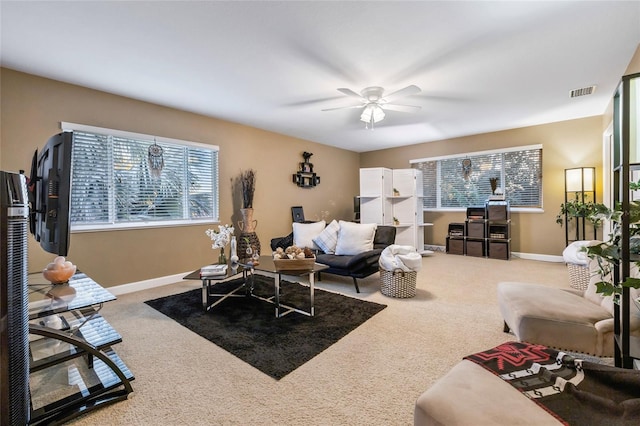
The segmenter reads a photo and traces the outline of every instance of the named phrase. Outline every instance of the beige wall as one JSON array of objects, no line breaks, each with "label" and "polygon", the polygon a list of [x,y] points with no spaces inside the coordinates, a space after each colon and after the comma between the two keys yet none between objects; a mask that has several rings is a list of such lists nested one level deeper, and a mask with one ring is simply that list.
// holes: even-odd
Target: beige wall
[{"label": "beige wall", "polygon": [[[640,73],[640,44],[639,44],[632,58],[623,75],[628,75],[638,73]],[[608,105],[603,115],[603,128],[607,128],[613,119],[613,102],[611,101]],[[614,93],[610,94],[613,98]]]},{"label": "beige wall", "polygon": [[[302,205],[307,218],[318,219],[323,211],[329,211],[328,219],[353,219],[353,198],[358,192],[359,155],[355,153],[215,119],[42,78],[2,68],[1,72],[0,169],[10,171],[29,169],[34,149],[40,149],[49,137],[60,131],[59,122],[64,121],[188,140],[220,146],[220,210],[222,223],[236,223],[239,206],[238,197],[232,195],[231,182],[244,169],[253,168],[257,171],[256,192],[254,201],[255,217],[258,221],[257,231],[263,254],[270,253],[269,242],[272,237],[284,235],[291,231],[290,206]],[[203,232],[208,226],[185,226],[140,230],[84,233],[72,233],[68,258],[103,285],[110,286],[179,273],[195,269],[216,259],[218,251],[210,249],[210,242]],[[292,175],[297,169],[303,151],[313,152],[314,171],[321,177],[320,185],[312,189],[302,189],[292,183]],[[40,271],[53,256],[44,252],[31,237],[29,243],[29,272]]]},{"label": "beige wall", "polygon": [[[11,171],[29,168],[32,154],[52,135],[59,132],[59,122],[66,121],[220,145],[220,210],[222,223],[237,223],[239,204],[237,194],[232,193],[231,183],[243,169],[252,168],[257,171],[257,189],[254,202],[257,231],[265,254],[271,237],[287,234],[291,227],[290,206],[303,205],[307,219],[317,219],[326,211],[329,219],[352,219],[352,197],[358,193],[358,167],[408,168],[410,159],[531,144],[543,144],[544,213],[513,213],[513,252],[560,255],[564,246],[564,231],[555,222],[555,216],[563,199],[563,169],[576,166],[597,166],[599,191],[602,195],[602,132],[609,122],[608,111],[603,116],[491,133],[359,154],[215,119],[42,78],[2,68],[0,72],[0,169]],[[189,271],[214,260],[218,252],[211,250],[204,232],[206,225],[153,229],[72,234],[69,259],[104,285],[110,286]],[[304,151],[313,152],[314,169],[321,177],[321,184],[313,189],[299,189],[290,180]],[[426,228],[426,242],[444,246],[448,223],[464,220],[464,213],[426,213],[425,220],[435,223],[433,228]],[[39,271],[54,257],[40,249],[36,242],[29,239],[29,271]],[[625,73],[640,72],[640,45]]]},{"label": "beige wall", "polygon": [[634,55],[631,60],[625,72],[625,75],[633,74],[635,73],[639,73],[640,71],[640,44],[639,44],[636,50]]},{"label": "beige wall", "polygon": [[[543,144],[543,212],[536,213],[512,212],[512,251],[535,254],[560,255],[565,247],[565,230],[555,223],[555,218],[564,199],[564,169],[583,166],[588,167],[596,167],[598,199],[602,197],[602,116],[588,118],[477,135],[364,153],[360,157],[360,167],[375,167],[406,168],[410,167],[409,160],[446,155],[537,144]],[[434,223],[433,228],[426,228],[425,241],[437,245],[445,245],[448,224],[452,222],[463,222],[465,217],[464,212],[425,212],[425,221]]]}]

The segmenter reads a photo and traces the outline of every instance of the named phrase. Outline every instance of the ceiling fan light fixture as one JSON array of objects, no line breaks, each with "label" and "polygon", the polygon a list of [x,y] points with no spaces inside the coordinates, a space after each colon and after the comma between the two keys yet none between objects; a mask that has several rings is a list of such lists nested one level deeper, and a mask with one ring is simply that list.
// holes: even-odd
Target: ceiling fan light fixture
[{"label": "ceiling fan light fixture", "polygon": [[384,110],[377,104],[370,103],[366,105],[360,117],[360,120],[368,124],[371,124],[372,128],[374,123],[377,123],[383,120],[385,116]]},{"label": "ceiling fan light fixture", "polygon": [[374,124],[382,121],[385,117],[385,111],[383,107],[393,110],[404,112],[409,109],[420,109],[420,106],[404,105],[392,103],[396,98],[414,95],[422,90],[417,86],[411,85],[396,91],[384,97],[385,89],[379,86],[372,86],[364,88],[359,94],[352,90],[347,88],[338,88],[337,90],[347,96],[358,99],[361,103],[358,105],[345,106],[335,108],[323,109],[323,111],[329,111],[338,109],[353,108],[362,108],[363,110],[360,116],[360,120],[366,123],[365,127],[373,130]]}]

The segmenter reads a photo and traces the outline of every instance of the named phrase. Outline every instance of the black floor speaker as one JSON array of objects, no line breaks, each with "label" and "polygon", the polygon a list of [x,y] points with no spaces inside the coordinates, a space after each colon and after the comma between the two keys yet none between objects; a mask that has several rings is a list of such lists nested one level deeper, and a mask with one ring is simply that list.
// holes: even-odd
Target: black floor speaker
[{"label": "black floor speaker", "polygon": [[27,279],[27,253],[28,215],[29,211],[25,175],[0,171],[0,272],[1,278],[0,297],[0,425],[27,425],[30,419],[29,377],[28,303]]}]

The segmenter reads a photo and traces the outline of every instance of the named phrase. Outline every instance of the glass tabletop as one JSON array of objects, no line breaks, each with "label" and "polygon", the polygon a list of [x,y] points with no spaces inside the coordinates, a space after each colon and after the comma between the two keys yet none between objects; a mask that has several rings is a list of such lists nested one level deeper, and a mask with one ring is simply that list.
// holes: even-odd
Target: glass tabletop
[{"label": "glass tabletop", "polygon": [[255,270],[259,271],[297,276],[304,275],[314,272],[320,272],[329,268],[329,266],[323,264],[315,263],[314,264],[312,269],[304,270],[287,270],[276,267],[272,257],[270,256],[260,256],[257,265],[256,263],[250,264],[248,259],[240,259],[239,263],[246,267],[251,267]]},{"label": "glass tabletop", "polygon": [[244,265],[237,264],[233,265],[229,263],[225,274],[221,275],[215,275],[211,276],[201,275],[200,268],[190,273],[183,277],[183,279],[188,280],[224,280],[232,277],[243,272],[243,268],[240,268],[240,266],[244,267]]},{"label": "glass tabletop", "polygon": [[53,284],[46,280],[41,273],[28,274],[28,309],[29,319],[41,318],[56,313],[79,309],[96,305],[117,299],[114,295],[83,273],[78,271],[70,278],[68,283],[60,284]]}]

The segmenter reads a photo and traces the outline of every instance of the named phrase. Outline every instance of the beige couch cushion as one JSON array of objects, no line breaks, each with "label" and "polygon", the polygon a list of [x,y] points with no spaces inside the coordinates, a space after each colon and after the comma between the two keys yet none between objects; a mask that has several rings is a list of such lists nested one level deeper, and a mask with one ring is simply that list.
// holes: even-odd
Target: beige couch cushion
[{"label": "beige couch cushion", "polygon": [[414,411],[414,426],[435,425],[467,426],[472,425],[521,425],[542,426],[563,424],[554,417],[511,385],[473,362],[464,359],[455,366],[417,399]]}]

